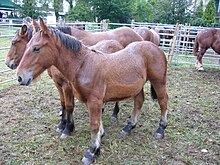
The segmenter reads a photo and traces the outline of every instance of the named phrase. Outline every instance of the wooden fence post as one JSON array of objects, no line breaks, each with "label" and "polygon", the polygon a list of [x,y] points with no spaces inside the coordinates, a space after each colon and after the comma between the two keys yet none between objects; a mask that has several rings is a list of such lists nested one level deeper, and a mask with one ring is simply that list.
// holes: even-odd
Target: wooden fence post
[{"label": "wooden fence post", "polygon": [[107,19],[105,19],[101,21],[101,31],[105,32],[106,31],[108,30],[108,24],[106,20]]},{"label": "wooden fence post", "polygon": [[175,48],[176,44],[177,35],[178,33],[179,25],[177,22],[176,27],[174,32],[173,41],[172,42],[170,55],[168,55],[168,63],[171,63],[173,58]]}]

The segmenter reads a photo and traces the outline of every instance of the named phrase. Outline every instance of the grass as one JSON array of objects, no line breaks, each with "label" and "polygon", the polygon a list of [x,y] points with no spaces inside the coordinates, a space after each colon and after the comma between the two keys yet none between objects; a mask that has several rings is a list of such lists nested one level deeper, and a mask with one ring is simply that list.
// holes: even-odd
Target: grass
[{"label": "grass", "polygon": [[[220,121],[220,104],[219,100],[220,96],[220,70],[215,68],[209,68],[204,72],[198,72],[189,66],[183,65],[170,65],[168,72],[169,113],[169,123],[165,133],[165,138],[161,140],[155,139],[153,135],[158,126],[160,113],[158,103],[152,102],[149,96],[149,83],[145,87],[146,95],[139,122],[136,128],[132,131],[131,135],[124,137],[119,136],[119,133],[125,124],[130,114],[133,105],[130,99],[120,102],[120,110],[118,124],[111,124],[110,119],[111,111],[113,108],[113,103],[108,103],[105,107],[105,111],[103,115],[103,122],[106,134],[102,140],[101,152],[95,164],[104,165],[114,164],[129,165],[152,164],[219,164],[220,156],[219,149],[220,133],[219,129]],[[59,121],[58,111],[59,107],[59,99],[57,91],[48,76],[45,73],[40,80],[29,87],[23,87],[15,85],[8,89],[1,90],[0,97],[1,110],[0,111],[0,164],[74,164],[72,165],[81,164],[81,160],[89,144],[90,136],[88,113],[84,104],[77,102],[74,114],[76,129],[74,135],[62,141],[59,138],[59,134],[54,131]]]}]

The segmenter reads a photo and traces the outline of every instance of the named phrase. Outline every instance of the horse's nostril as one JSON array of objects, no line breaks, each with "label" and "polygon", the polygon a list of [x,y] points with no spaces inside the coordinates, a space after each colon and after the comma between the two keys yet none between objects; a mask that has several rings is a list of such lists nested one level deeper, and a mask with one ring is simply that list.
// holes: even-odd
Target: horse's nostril
[{"label": "horse's nostril", "polygon": [[11,69],[16,69],[18,67],[14,64],[12,64],[11,67]]},{"label": "horse's nostril", "polygon": [[21,82],[22,80],[21,76],[18,76],[18,82]]}]

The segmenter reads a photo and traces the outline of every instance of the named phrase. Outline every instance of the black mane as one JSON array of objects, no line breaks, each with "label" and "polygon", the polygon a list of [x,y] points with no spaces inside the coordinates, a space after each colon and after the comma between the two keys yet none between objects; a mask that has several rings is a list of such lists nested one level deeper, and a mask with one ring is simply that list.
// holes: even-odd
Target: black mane
[{"label": "black mane", "polygon": [[67,34],[65,34],[59,30],[51,29],[52,35],[52,36],[56,36],[56,39],[60,38],[58,39],[60,39],[62,44],[68,49],[75,53],[78,53],[81,49],[82,45],[80,41],[71,36]]}]

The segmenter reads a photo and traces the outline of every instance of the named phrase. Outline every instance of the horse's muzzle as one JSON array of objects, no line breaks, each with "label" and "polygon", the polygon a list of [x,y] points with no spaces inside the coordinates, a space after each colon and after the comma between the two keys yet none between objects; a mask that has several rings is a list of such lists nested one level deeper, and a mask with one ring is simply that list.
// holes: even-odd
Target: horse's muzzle
[{"label": "horse's muzzle", "polygon": [[17,68],[17,66],[14,61],[15,60],[6,60],[5,64],[11,69],[13,70]]},{"label": "horse's muzzle", "polygon": [[17,75],[17,81],[18,81],[20,85],[26,85],[27,86],[31,84],[33,78],[32,73],[33,72],[26,72],[25,74]]}]

